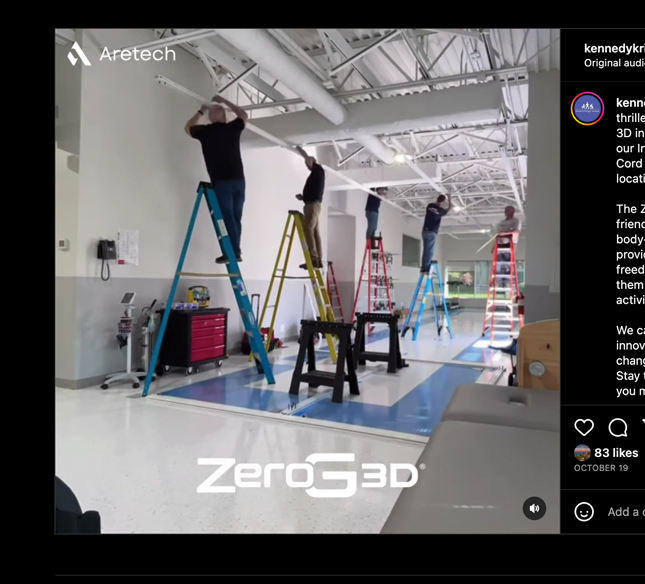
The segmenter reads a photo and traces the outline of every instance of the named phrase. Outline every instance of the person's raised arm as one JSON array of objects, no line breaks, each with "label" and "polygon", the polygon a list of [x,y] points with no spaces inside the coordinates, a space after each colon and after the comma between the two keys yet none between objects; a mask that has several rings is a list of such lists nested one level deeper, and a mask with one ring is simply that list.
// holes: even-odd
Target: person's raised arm
[{"label": "person's raised arm", "polygon": [[243,109],[221,96],[217,95],[212,98],[213,102],[225,105],[240,119],[246,124],[249,116],[247,112]]},{"label": "person's raised arm", "polygon": [[447,210],[445,211],[449,212],[452,206],[452,201],[450,193],[447,193],[446,195],[448,203]]},{"label": "person's raised arm", "polygon": [[198,122],[205,112],[206,108],[205,106],[202,106],[197,113],[192,116],[185,125],[184,129],[187,134],[192,137],[191,128],[199,124]]}]

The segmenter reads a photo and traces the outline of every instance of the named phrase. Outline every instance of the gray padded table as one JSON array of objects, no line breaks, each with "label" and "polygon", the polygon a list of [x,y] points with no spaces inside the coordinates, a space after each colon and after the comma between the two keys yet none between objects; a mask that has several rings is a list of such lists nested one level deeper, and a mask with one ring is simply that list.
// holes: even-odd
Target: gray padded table
[{"label": "gray padded table", "polygon": [[[414,487],[403,489],[381,532],[385,534],[505,534],[559,533],[560,498],[559,433],[467,422],[449,421],[440,424],[416,464],[426,464],[425,469],[419,471],[419,479]],[[547,505],[546,515],[537,521],[528,520],[523,513],[523,504],[529,497],[540,497]]]},{"label": "gray padded table", "polygon": [[442,421],[463,421],[556,432],[560,432],[560,392],[536,389],[523,389],[515,387],[477,384],[469,384],[458,387],[442,418]]}]

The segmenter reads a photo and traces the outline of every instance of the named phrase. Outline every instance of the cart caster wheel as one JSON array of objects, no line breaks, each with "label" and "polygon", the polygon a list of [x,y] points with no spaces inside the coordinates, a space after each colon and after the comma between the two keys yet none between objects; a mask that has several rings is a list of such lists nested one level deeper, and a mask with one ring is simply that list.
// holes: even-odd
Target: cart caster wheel
[{"label": "cart caster wheel", "polygon": [[514,386],[514,380],[515,378],[513,374],[511,372],[508,377],[508,385],[510,386]]},{"label": "cart caster wheel", "polygon": [[193,369],[192,367],[188,367],[186,370],[186,375],[191,375],[193,373]]},{"label": "cart caster wheel", "polygon": [[198,367],[197,366],[194,370],[194,374],[195,372],[196,374],[201,372],[201,369]]},{"label": "cart caster wheel", "polygon": [[102,390],[107,390],[109,386],[107,385],[109,384],[104,384],[100,386]]},{"label": "cart caster wheel", "polygon": [[158,377],[160,377],[164,375],[164,369],[163,367],[158,365],[158,366],[155,367],[155,375]]},{"label": "cart caster wheel", "polygon": [[152,375],[151,382],[153,382],[157,379],[155,378],[157,377],[153,376]]},{"label": "cart caster wheel", "polygon": [[169,372],[170,370],[170,366],[166,365],[163,366],[163,371],[165,372]]},{"label": "cart caster wheel", "polygon": [[223,362],[224,361],[220,360],[215,363],[216,368],[221,368],[223,364]]},{"label": "cart caster wheel", "polygon": [[134,383],[132,387],[135,389],[138,389],[140,386],[140,384],[138,383]]}]

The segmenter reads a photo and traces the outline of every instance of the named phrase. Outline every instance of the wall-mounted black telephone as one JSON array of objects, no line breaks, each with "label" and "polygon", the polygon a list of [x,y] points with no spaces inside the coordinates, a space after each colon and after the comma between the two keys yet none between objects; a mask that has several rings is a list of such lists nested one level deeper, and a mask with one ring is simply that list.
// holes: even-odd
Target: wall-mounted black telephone
[{"label": "wall-mounted black telephone", "polygon": [[98,244],[97,255],[97,259],[108,260],[116,260],[116,246],[115,241],[111,240],[100,240]]},{"label": "wall-mounted black telephone", "polygon": [[[114,240],[99,240],[97,251],[97,259],[102,260],[101,273],[101,277],[103,281],[108,281],[110,277],[110,270],[108,260],[117,260],[116,245]],[[104,271],[107,266],[107,277],[104,276]]]}]

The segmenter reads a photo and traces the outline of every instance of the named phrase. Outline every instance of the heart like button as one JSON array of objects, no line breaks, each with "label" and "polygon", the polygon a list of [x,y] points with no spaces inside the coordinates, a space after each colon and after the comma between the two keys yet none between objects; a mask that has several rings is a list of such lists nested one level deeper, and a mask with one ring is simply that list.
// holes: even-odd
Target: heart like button
[{"label": "heart like button", "polygon": [[590,419],[577,419],[574,425],[576,429],[582,436],[586,436],[593,430],[594,426],[594,422]]}]

